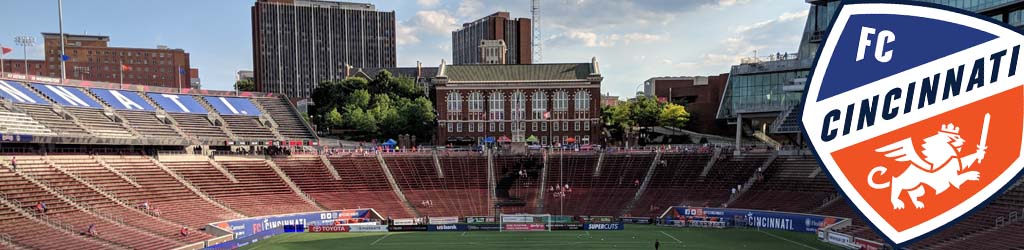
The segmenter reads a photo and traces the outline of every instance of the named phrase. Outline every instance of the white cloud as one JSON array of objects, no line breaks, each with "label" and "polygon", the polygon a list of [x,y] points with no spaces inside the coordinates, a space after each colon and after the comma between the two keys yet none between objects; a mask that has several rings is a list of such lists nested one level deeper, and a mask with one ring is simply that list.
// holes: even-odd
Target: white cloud
[{"label": "white cloud", "polygon": [[748,0],[719,0],[716,2],[712,3],[708,3],[701,6],[702,8],[719,9],[719,10],[739,5],[745,4],[751,2]]},{"label": "white cloud", "polygon": [[396,24],[396,37],[398,45],[410,45],[420,43],[420,36],[442,36],[451,32],[459,26],[455,24],[457,20],[445,11],[418,11],[415,15],[406,21]]},{"label": "white cloud", "polygon": [[426,7],[432,7],[436,6],[439,2],[439,0],[418,0],[416,1],[419,6]]},{"label": "white cloud", "polygon": [[469,20],[474,20],[477,18],[483,17],[483,15],[487,15],[483,11],[484,7],[483,3],[478,0],[465,0],[460,2],[457,8],[456,13],[458,17]]},{"label": "white cloud", "polygon": [[634,43],[643,43],[667,40],[668,34],[661,35],[641,33],[613,34],[600,34],[588,31],[572,30],[552,37],[544,43],[557,47],[562,46],[570,46],[581,45],[585,47],[612,47],[618,44],[630,45]]}]

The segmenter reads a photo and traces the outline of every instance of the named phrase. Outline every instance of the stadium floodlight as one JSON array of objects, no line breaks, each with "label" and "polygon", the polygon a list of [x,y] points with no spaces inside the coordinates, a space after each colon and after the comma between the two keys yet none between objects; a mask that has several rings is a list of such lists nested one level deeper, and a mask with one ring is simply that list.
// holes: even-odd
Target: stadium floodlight
[{"label": "stadium floodlight", "polygon": [[552,231],[552,222],[550,214],[501,214],[499,221],[499,231],[503,232],[510,231]]},{"label": "stadium floodlight", "polygon": [[27,62],[27,47],[30,47],[35,45],[35,38],[31,36],[18,36],[14,38],[14,40],[16,44],[23,47],[24,73],[26,75],[28,75],[28,67],[29,69]]}]

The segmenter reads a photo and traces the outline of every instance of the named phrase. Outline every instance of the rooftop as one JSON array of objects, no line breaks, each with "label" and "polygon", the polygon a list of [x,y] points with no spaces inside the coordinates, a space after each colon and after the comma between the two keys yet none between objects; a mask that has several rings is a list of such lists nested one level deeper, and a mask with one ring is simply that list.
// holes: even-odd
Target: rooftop
[{"label": "rooftop", "polygon": [[557,63],[553,64],[506,65],[485,64],[463,65],[445,65],[439,70],[438,77],[446,76],[452,82],[525,81],[577,80],[586,80],[591,76],[599,76],[599,71],[595,70],[592,63]]}]

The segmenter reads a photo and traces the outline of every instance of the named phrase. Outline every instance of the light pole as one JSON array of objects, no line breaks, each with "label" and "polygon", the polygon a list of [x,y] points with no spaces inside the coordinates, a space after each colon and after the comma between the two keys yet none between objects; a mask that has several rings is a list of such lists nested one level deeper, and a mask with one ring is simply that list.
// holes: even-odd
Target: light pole
[{"label": "light pole", "polygon": [[58,0],[59,27],[60,39],[60,45],[61,53],[60,57],[61,81],[62,85],[66,80],[66,76],[65,55],[66,55],[65,50],[65,36],[63,32],[63,25],[62,4],[62,0]]},{"label": "light pole", "polygon": [[18,36],[14,39],[16,44],[23,47],[23,52],[24,74],[28,76],[27,51],[27,47],[34,46],[35,42],[35,38],[31,36]]}]

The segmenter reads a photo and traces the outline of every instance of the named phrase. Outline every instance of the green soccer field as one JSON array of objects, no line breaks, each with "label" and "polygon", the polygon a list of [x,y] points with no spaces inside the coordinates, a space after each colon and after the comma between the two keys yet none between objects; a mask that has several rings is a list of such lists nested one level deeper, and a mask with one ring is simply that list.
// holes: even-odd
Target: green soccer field
[{"label": "green soccer field", "polygon": [[817,240],[814,234],[771,230],[674,228],[643,225],[626,225],[626,229],[621,231],[576,231],[520,232],[471,231],[461,232],[402,232],[380,233],[294,233],[279,235],[241,249],[263,250],[344,249],[413,249],[418,250],[441,249],[452,250],[467,249],[653,249],[655,240],[660,241],[662,249],[843,249]]}]

